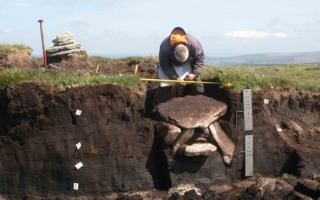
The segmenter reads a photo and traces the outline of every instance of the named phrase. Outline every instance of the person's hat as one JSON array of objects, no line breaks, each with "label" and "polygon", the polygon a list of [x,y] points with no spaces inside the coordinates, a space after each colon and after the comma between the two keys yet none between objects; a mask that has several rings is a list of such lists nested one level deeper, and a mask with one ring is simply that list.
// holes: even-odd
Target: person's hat
[{"label": "person's hat", "polygon": [[183,43],[184,44],[188,44],[187,37],[186,33],[184,29],[180,27],[175,27],[172,31],[170,35],[170,45],[174,46],[174,45]]},{"label": "person's hat", "polygon": [[170,32],[172,33],[178,31],[180,31],[184,34],[186,34],[186,31],[181,27],[176,27]]},{"label": "person's hat", "polygon": [[174,54],[174,56],[176,60],[177,61],[181,63],[185,63],[188,59],[189,55],[189,51],[186,45],[184,44],[180,44],[176,45],[173,52]]}]

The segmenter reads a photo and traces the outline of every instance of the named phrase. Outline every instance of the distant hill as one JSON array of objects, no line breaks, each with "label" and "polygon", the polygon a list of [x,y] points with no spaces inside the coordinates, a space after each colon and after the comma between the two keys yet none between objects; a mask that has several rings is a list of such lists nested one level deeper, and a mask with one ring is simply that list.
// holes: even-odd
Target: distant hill
[{"label": "distant hill", "polygon": [[316,52],[312,52],[292,53],[271,53],[251,54],[238,56],[228,57],[207,57],[206,60],[206,65],[230,66],[235,65],[268,65],[285,64],[289,64],[312,63],[320,63],[320,51]]}]

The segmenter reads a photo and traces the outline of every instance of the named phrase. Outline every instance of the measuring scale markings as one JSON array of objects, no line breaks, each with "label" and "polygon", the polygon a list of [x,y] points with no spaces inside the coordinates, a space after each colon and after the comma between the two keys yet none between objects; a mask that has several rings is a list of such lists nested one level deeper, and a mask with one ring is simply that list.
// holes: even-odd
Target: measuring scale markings
[{"label": "measuring scale markings", "polygon": [[243,94],[244,112],[244,130],[247,131],[252,131],[253,129],[253,125],[252,108],[252,93],[251,89],[245,89],[243,90]]}]

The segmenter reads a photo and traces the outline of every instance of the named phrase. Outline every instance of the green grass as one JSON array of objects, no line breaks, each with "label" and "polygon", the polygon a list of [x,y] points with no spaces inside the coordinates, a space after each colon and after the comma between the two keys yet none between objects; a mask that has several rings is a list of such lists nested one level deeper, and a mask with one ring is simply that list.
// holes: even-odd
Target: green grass
[{"label": "green grass", "polygon": [[316,92],[320,92],[320,64],[300,64],[298,65],[284,65],[264,67],[207,67],[203,70],[202,77],[203,80],[208,80],[216,78],[223,82],[229,82],[233,83],[235,89],[239,89],[250,88],[256,90],[273,87],[294,87],[300,90],[311,91]]},{"label": "green grass", "polygon": [[123,85],[127,86],[132,87],[138,86],[140,84],[140,80],[137,76],[129,75],[121,75],[123,76],[115,75],[91,75],[79,74],[70,72],[58,71],[53,71],[41,69],[27,69],[15,68],[6,69],[0,72],[0,89],[10,85],[22,82],[34,81],[38,81],[46,85],[54,86],[63,87],[74,85],[100,84],[109,83]]},{"label": "green grass", "polygon": [[[306,91],[320,92],[320,64],[307,64],[303,65],[287,65],[267,67],[207,67],[203,70],[202,77],[203,80],[210,80],[217,79],[222,82],[231,82],[235,89],[239,89],[250,88],[254,90],[276,87],[292,87]],[[99,84],[110,83],[123,85],[131,87],[135,87],[140,85],[140,81],[137,76],[129,75],[103,75],[105,74],[93,75],[73,72],[61,71],[53,71],[41,69],[21,68],[11,68],[0,71],[0,87],[3,88],[7,86],[21,82],[32,81],[38,81],[48,85],[63,87],[74,85]]]},{"label": "green grass", "polygon": [[6,55],[12,51],[14,49],[16,49],[21,50],[31,48],[27,46],[22,44],[0,44],[0,57]]}]

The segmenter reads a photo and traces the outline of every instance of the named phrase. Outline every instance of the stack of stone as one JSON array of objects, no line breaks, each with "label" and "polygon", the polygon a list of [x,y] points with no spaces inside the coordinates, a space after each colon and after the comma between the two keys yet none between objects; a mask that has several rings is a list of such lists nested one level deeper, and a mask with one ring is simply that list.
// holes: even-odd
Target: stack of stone
[{"label": "stack of stone", "polygon": [[234,155],[235,145],[229,137],[220,126],[217,120],[227,112],[227,105],[208,97],[199,95],[197,96],[190,96],[175,98],[159,105],[157,108],[158,113],[165,122],[161,122],[157,125],[158,133],[162,139],[165,146],[165,152],[169,152],[166,149],[170,152],[172,159],[178,155],[183,155],[187,157],[206,156],[217,150],[216,144],[221,151],[223,160],[226,164],[230,164]]},{"label": "stack of stone", "polygon": [[64,32],[64,33],[59,34],[53,41],[54,46],[53,47],[46,50],[47,51],[47,55],[48,57],[63,56],[69,56],[78,53],[85,52],[85,50],[81,48],[81,44],[77,42],[74,40],[74,36],[72,33],[68,32]]}]

